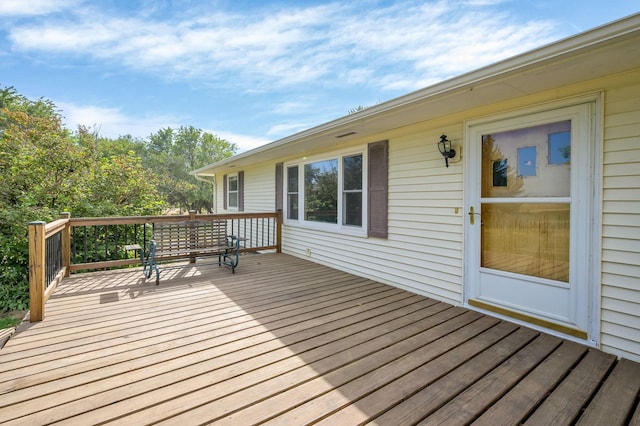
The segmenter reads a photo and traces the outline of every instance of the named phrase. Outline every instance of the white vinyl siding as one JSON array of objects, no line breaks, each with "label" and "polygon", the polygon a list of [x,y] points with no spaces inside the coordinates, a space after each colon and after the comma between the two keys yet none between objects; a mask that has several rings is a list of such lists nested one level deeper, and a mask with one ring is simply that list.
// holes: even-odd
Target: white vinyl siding
[{"label": "white vinyl siding", "polygon": [[628,74],[617,86],[605,91],[605,109],[603,175],[602,271],[601,308],[601,336],[602,348],[606,351],[635,360],[640,362],[640,101],[640,72]]},{"label": "white vinyl siding", "polygon": [[[311,229],[288,226],[283,227],[283,250],[287,253],[307,257],[320,263],[455,304],[461,304],[462,266],[461,254],[462,246],[462,212],[455,213],[455,208],[462,208],[462,168],[457,166],[446,169],[435,144],[429,146],[422,143],[424,136],[413,133],[389,140],[389,226],[387,239],[370,238],[319,231]],[[450,132],[461,133],[461,126]],[[433,138],[436,142],[439,135],[433,133]]]},{"label": "white vinyl siding", "polygon": [[244,213],[261,212],[270,212],[274,211],[275,195],[275,167],[273,163],[268,164],[264,164],[245,170],[244,177]]},{"label": "white vinyl siding", "polygon": [[[274,211],[275,192],[275,178],[274,165],[271,163],[249,167],[244,172],[243,187],[244,213],[261,212],[270,212]],[[219,213],[225,213],[223,206],[224,202],[223,197],[223,179],[216,179],[217,184],[216,191],[217,196],[216,203]],[[231,212],[236,212],[236,209]]]},{"label": "white vinyl siding", "polygon": [[[392,140],[390,152],[389,213],[389,236],[398,245],[400,258],[403,249],[408,252],[407,261],[418,267],[415,271],[412,266],[407,266],[407,271],[413,272],[406,277],[411,279],[405,284],[424,294],[428,294],[457,304],[461,303],[462,297],[462,198],[462,167],[458,164],[451,164],[449,168],[445,168],[444,159],[435,146],[440,136],[438,131],[425,134],[416,134]],[[454,139],[458,139],[462,132],[462,125],[451,128],[445,128],[445,132]]]}]

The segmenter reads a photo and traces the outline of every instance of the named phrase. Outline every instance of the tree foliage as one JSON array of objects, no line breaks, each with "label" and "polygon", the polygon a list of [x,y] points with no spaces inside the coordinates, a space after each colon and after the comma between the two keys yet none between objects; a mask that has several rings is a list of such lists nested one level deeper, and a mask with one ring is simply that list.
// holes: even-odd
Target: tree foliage
[{"label": "tree foliage", "polygon": [[76,217],[147,215],[160,214],[173,205],[188,209],[206,210],[211,208],[211,184],[196,181],[189,171],[233,154],[236,149],[235,145],[193,127],[181,127],[177,130],[163,129],[152,135],[146,141],[124,136],[114,139],[103,138],[89,128],[81,126],[75,132],[64,128],[61,117],[54,103],[43,98],[30,100],[17,92],[13,87],[0,87],[0,311],[28,308],[28,257],[27,224],[33,220],[51,221],[64,211],[69,211]]},{"label": "tree foliage", "polygon": [[237,149],[236,145],[219,138],[212,134],[190,126],[183,126],[175,130],[170,128],[162,129],[148,138],[146,153],[146,164],[158,173],[160,179],[159,191],[165,195],[170,205],[186,210],[207,211],[212,211],[212,187],[210,183],[197,180],[188,173],[193,170],[228,157],[234,154]]}]

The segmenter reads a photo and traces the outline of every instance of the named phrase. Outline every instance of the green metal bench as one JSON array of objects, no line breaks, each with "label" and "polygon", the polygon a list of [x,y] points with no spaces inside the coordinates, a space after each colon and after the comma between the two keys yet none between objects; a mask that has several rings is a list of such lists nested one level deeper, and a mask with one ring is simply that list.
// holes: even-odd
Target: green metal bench
[{"label": "green metal bench", "polygon": [[191,263],[195,262],[196,257],[213,256],[218,256],[218,266],[229,266],[234,274],[239,261],[240,243],[243,239],[232,235],[227,235],[227,222],[223,220],[188,220],[179,222],[163,222],[154,224],[153,236],[150,242],[144,264],[144,272],[146,279],[150,278],[154,270],[156,277],[156,286],[160,281],[159,264],[182,258],[189,258]]}]

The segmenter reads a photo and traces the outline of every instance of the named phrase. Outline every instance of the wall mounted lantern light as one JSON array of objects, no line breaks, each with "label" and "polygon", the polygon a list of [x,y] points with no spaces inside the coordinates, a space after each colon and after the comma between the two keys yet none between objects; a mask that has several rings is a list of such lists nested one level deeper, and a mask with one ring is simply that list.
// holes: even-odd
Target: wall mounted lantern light
[{"label": "wall mounted lantern light", "polygon": [[443,134],[440,138],[440,140],[438,143],[438,148],[441,154],[444,156],[447,169],[449,166],[449,159],[456,157],[456,151],[452,147],[452,143],[448,140],[446,135]]}]

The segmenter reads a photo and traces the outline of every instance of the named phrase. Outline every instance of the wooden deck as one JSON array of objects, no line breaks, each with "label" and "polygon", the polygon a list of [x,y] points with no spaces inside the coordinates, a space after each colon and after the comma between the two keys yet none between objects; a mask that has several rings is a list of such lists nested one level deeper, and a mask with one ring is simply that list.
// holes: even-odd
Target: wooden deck
[{"label": "wooden deck", "polygon": [[640,365],[558,338],[282,254],[244,255],[234,276],[226,269],[204,265],[164,271],[161,286],[142,282],[140,270],[85,274],[64,280],[47,306],[46,318],[42,323],[24,324],[0,352],[0,424],[41,424],[56,423],[84,425],[107,423],[134,425],[154,423],[185,425],[208,423],[242,425],[261,423],[294,425],[318,422],[326,425],[377,424],[393,425],[416,424],[575,424],[596,425],[639,424]]}]

